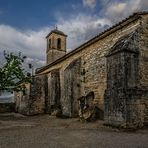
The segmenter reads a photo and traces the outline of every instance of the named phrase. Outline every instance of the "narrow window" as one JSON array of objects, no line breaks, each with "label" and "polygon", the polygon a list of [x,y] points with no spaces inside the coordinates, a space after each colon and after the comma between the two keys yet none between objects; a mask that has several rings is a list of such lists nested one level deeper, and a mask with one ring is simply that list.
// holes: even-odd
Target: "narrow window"
[{"label": "narrow window", "polygon": [[59,37],[57,40],[57,48],[60,49],[61,49],[61,39]]},{"label": "narrow window", "polygon": [[51,48],[51,39],[49,39],[48,43],[48,47]]}]

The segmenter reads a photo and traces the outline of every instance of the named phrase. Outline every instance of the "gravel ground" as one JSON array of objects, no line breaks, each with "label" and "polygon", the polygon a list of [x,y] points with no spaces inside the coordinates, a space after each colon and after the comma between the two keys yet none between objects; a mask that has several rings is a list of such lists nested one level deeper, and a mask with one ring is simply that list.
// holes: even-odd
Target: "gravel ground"
[{"label": "gravel ground", "polygon": [[77,118],[71,119],[58,119],[54,117],[51,117],[47,115],[30,117],[26,117],[18,114],[14,114],[8,115],[0,115],[0,148],[148,148],[148,130],[146,129],[141,130],[134,132],[123,132],[116,129],[112,129],[104,126],[102,121],[98,121],[93,123],[83,123],[79,122]]}]

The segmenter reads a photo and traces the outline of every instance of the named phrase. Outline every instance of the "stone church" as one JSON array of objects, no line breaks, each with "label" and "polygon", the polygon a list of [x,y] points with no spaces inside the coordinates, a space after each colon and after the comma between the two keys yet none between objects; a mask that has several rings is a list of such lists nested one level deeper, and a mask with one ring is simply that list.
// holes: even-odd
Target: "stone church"
[{"label": "stone church", "polygon": [[139,12],[132,15],[106,30],[80,46],[68,53],[66,53],[66,43],[67,35],[56,28],[49,33],[46,37],[47,42],[46,59],[47,64],[43,67],[36,69],[36,74],[32,78],[32,84],[25,84],[26,88],[25,93],[20,92],[16,94],[16,108],[18,112],[28,115],[33,115],[41,113],[47,113],[51,114],[55,109],[60,108],[62,116],[73,117],[77,117],[79,114],[80,107],[78,99],[93,93],[91,99],[91,103],[99,109],[100,113],[100,119],[103,115],[103,119],[106,124],[114,126],[127,127],[132,127],[136,128],[141,127],[148,123],[148,12]]}]

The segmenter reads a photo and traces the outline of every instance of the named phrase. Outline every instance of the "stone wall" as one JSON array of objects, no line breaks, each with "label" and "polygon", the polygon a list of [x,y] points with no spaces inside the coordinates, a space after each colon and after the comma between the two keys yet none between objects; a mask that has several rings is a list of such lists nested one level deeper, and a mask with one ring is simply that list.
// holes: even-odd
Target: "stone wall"
[{"label": "stone wall", "polygon": [[[29,84],[25,84],[25,88],[24,93],[23,91],[15,92],[14,96],[15,94],[15,108],[16,112],[18,112],[22,114],[29,115],[29,105],[30,91],[30,84],[28,83]],[[20,84],[23,85],[24,85],[24,84]]]},{"label": "stone wall", "polygon": [[127,26],[124,27],[120,30],[118,30],[115,32],[100,40],[96,43],[89,47],[89,51],[88,51],[83,55],[84,63],[85,63],[83,66],[86,72],[85,77],[85,79],[84,90],[86,94],[91,91],[94,91],[95,93],[95,101],[98,105],[100,109],[104,110],[104,94],[106,87],[107,76],[106,67],[106,58],[105,56],[113,45],[123,36],[128,34],[133,31],[139,26],[139,22],[138,21],[132,23]]},{"label": "stone wall", "polygon": [[32,81],[33,81],[31,86],[30,89],[31,94],[30,92],[29,105],[29,114],[32,115],[42,113],[46,112],[45,111],[45,101],[47,94],[48,90],[47,92],[47,79],[46,75],[43,76],[33,77]]},{"label": "stone wall", "polygon": [[65,55],[65,51],[60,51],[56,49],[51,49],[53,50],[49,50],[47,54],[47,60],[48,64],[51,63]]},{"label": "stone wall", "polygon": [[[79,58],[81,58],[81,60],[80,73],[81,73],[79,82],[81,87],[80,88],[80,96],[84,96],[90,92],[93,91],[95,95],[94,103],[103,111],[104,109],[104,94],[106,87],[107,78],[106,65],[106,58],[105,56],[109,50],[118,40],[120,38],[125,35],[126,35],[135,30],[140,26],[140,19],[133,21],[132,22],[113,32],[101,38],[100,38],[88,46],[84,47],[84,49],[72,55],[60,62],[50,67],[39,74],[49,73],[53,70],[56,69],[60,69],[60,75],[61,95],[61,100],[66,97],[65,96],[64,85],[66,85],[65,80],[67,77],[65,70],[68,66],[69,65],[74,61]],[[77,88],[78,87],[74,88],[77,89]],[[77,97],[76,95],[75,98]]]},{"label": "stone wall", "polygon": [[68,65],[64,71],[64,98],[61,98],[62,107],[62,111],[64,116],[75,117],[73,116],[78,116],[78,101],[77,99],[81,96],[80,87],[81,87],[80,80],[81,76],[79,75],[81,75],[80,68],[81,64],[81,60],[82,59],[78,58]]},{"label": "stone wall", "polygon": [[144,92],[142,96],[142,99],[144,107],[144,123],[147,124],[148,124],[148,16],[146,15],[145,17],[144,15],[141,23],[140,42],[139,43],[140,48],[139,65],[139,86],[137,87],[142,88],[140,89],[144,91]]},{"label": "stone wall", "polygon": [[44,75],[40,76],[32,77],[32,83],[30,84],[25,84],[25,91],[15,92],[15,99],[16,107],[16,111],[22,114],[29,115],[33,115],[43,113],[45,113],[48,109],[48,107],[46,111],[47,103],[45,100],[47,100],[46,98],[48,95],[48,91],[47,87],[48,87],[47,79],[46,75]]},{"label": "stone wall", "polygon": [[[50,33],[52,34],[47,38],[47,52],[46,50],[47,58],[47,64],[49,64],[53,62],[66,54],[66,36],[54,33]],[[57,46],[57,39],[60,39],[61,41],[61,46],[59,49]],[[48,41],[49,43],[49,39],[51,41],[50,46],[50,48],[48,43]]]},{"label": "stone wall", "polygon": [[[141,18],[139,17],[135,19],[127,20],[108,31],[93,39],[79,47],[74,51],[66,55],[60,60],[49,65],[41,72],[37,73],[31,86],[30,85],[29,107],[28,114],[34,114],[47,112],[51,113],[57,105],[61,110],[63,115],[71,117],[77,116],[79,108],[77,99],[82,96],[86,96],[89,92],[94,92],[94,96],[93,103],[89,104],[95,104],[103,114],[105,103],[105,120],[107,124],[124,127],[142,127],[144,122],[147,122],[148,116],[148,104],[147,100],[148,96],[147,91],[148,84],[147,77],[147,45],[147,17],[146,15]],[[108,58],[105,57],[109,54]]]},{"label": "stone wall", "polygon": [[[147,73],[140,71],[147,67],[142,67],[143,62],[143,58],[141,57],[141,53],[145,45],[146,47],[148,43],[144,43],[144,46],[141,46],[141,37],[144,38],[144,34],[141,34],[143,28],[141,26],[128,35],[125,36],[120,39],[110,50],[107,56],[107,88],[105,94],[105,122],[110,125],[123,127],[128,128],[135,128],[142,127],[144,124],[144,120],[146,119],[145,115],[147,114],[146,111],[146,107],[144,106],[144,102],[147,102],[147,88],[141,85],[141,80],[148,74],[145,74]],[[145,82],[146,86],[148,86],[147,82]]]},{"label": "stone wall", "polygon": [[61,95],[60,80],[60,75],[59,71],[60,73],[59,69],[58,69],[51,71],[48,75],[48,96],[47,101],[48,99],[47,103],[48,101],[48,109],[50,113],[54,112],[56,110],[61,108],[61,101],[60,103],[61,99],[60,101]]},{"label": "stone wall", "polygon": [[15,111],[15,103],[0,103],[0,113],[13,112]]}]

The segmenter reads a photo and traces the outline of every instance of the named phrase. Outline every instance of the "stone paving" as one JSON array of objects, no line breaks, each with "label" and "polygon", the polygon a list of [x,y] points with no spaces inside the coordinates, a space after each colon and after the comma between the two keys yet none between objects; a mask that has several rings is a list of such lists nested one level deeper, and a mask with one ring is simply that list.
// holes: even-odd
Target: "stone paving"
[{"label": "stone paving", "polygon": [[148,131],[146,128],[144,129],[132,132],[125,132],[103,126],[103,122],[99,121],[91,123],[85,123],[79,122],[78,118],[66,119],[59,119],[47,115],[37,116],[28,117],[17,114],[7,114],[3,115],[0,115],[0,148],[148,148]]}]

